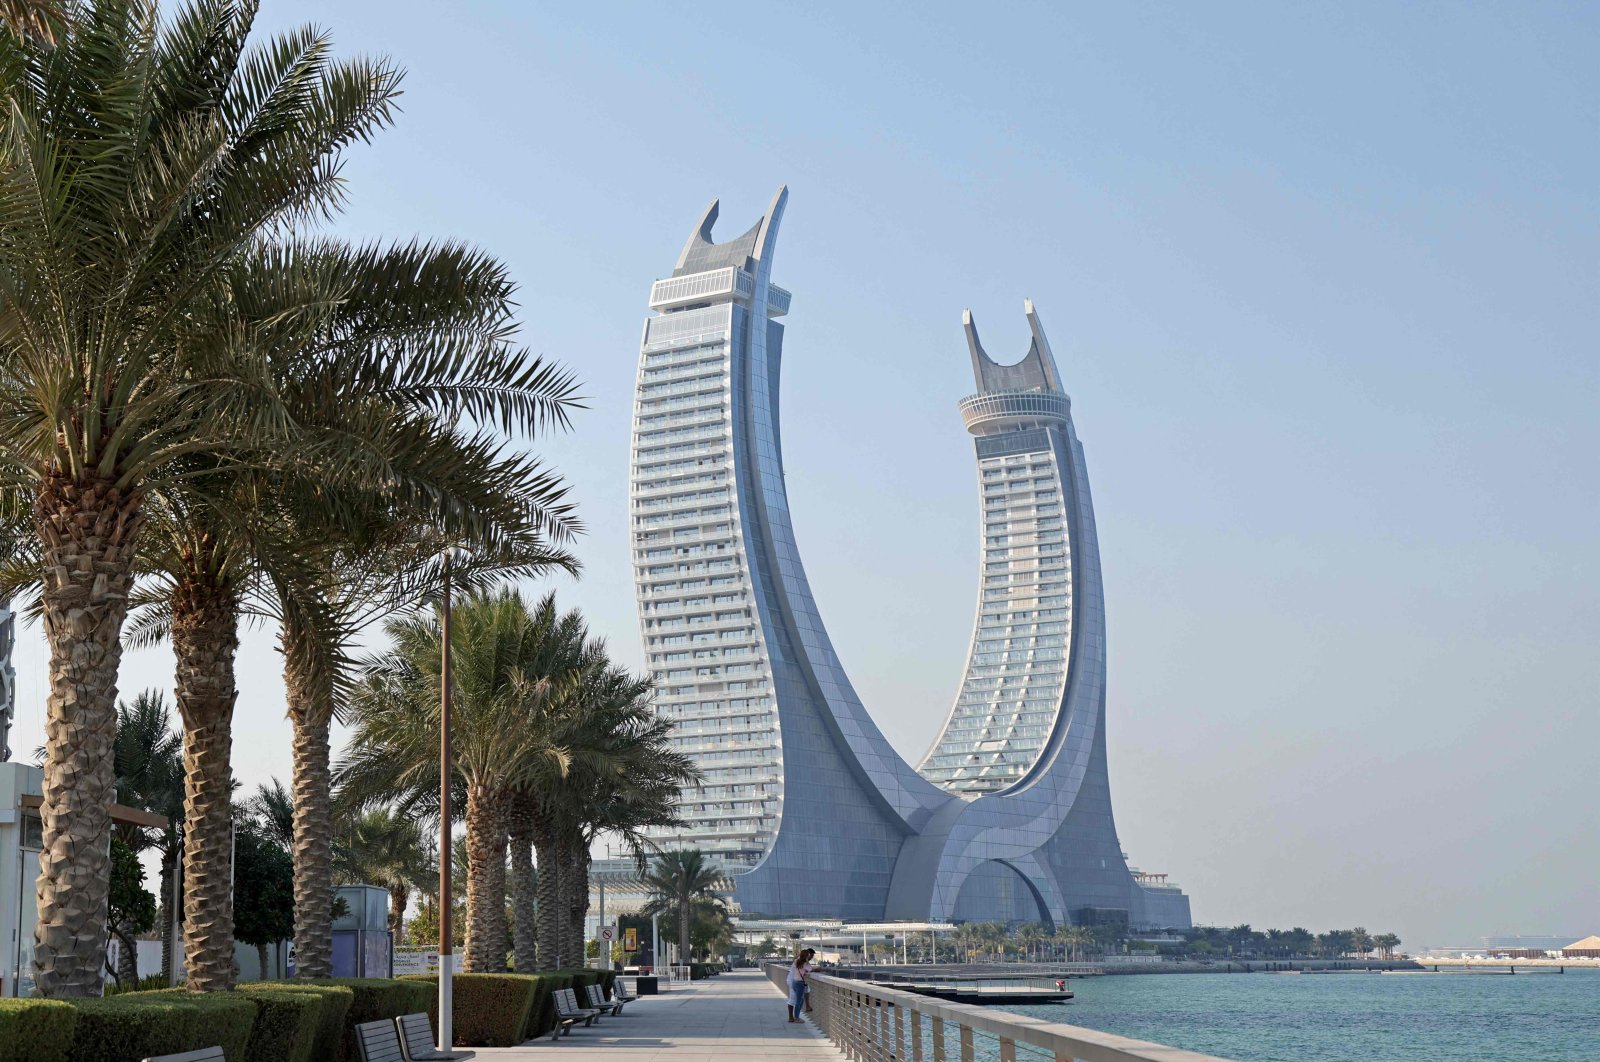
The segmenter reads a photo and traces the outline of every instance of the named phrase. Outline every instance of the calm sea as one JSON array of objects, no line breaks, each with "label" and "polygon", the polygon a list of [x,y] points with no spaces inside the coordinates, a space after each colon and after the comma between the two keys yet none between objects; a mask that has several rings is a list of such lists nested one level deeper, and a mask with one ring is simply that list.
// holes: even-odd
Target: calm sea
[{"label": "calm sea", "polygon": [[1247,1062],[1373,1062],[1435,1060],[1454,1062],[1597,1062],[1600,1058],[1600,971],[1563,974],[1473,975],[1416,973],[1301,975],[1250,974],[1107,976],[1072,980],[1076,997],[1070,1004],[1012,1008],[1040,1019],[1079,1025]]}]

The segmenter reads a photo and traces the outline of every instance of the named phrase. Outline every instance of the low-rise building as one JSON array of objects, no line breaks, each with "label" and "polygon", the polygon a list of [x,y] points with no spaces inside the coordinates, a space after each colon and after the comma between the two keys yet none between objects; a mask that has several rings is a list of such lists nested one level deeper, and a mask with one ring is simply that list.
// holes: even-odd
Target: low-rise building
[{"label": "low-rise building", "polygon": [[1581,958],[1600,959],[1600,936],[1592,935],[1561,948],[1561,954],[1563,958]]}]

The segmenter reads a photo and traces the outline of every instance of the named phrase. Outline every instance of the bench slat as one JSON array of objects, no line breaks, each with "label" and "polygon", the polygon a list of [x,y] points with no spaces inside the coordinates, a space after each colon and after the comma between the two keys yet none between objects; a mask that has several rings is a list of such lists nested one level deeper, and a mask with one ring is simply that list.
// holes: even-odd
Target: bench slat
[{"label": "bench slat", "polygon": [[356,1025],[355,1029],[362,1062],[406,1062],[396,1027],[392,1021],[376,1021]]},{"label": "bench slat", "polygon": [[226,1062],[223,1049],[219,1046],[180,1053],[146,1058],[143,1062]]}]

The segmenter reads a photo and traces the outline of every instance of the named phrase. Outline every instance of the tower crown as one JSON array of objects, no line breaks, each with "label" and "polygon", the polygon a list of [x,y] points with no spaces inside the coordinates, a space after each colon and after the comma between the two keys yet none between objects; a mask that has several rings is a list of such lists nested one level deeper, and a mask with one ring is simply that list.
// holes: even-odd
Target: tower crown
[{"label": "tower crown", "polygon": [[1031,332],[1030,348],[1019,362],[1009,365],[997,364],[984,351],[970,310],[963,311],[963,323],[979,392],[962,400],[959,407],[967,428],[973,435],[987,435],[1068,421],[1070,414],[1070,400],[1061,385],[1059,372],[1031,299],[1024,299],[1024,308]]},{"label": "tower crown", "polygon": [[963,322],[977,386],[980,392],[1041,390],[1063,392],[1060,375],[1037,313],[1031,299],[1024,299],[1024,309],[1031,331],[1030,346],[1023,358],[1014,364],[1004,365],[995,362],[984,350],[970,309],[963,310]]}]

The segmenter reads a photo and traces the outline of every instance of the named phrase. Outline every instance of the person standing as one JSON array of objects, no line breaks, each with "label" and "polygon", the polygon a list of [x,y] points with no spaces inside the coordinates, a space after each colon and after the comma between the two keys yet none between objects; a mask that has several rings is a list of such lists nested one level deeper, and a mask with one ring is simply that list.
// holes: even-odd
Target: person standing
[{"label": "person standing", "polygon": [[816,952],[808,948],[799,951],[787,973],[787,983],[789,995],[788,1006],[788,1022],[793,1023],[803,1020],[798,1015],[804,1010],[808,1010],[809,976],[811,969],[811,959]]}]

